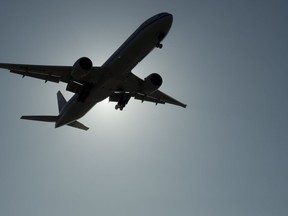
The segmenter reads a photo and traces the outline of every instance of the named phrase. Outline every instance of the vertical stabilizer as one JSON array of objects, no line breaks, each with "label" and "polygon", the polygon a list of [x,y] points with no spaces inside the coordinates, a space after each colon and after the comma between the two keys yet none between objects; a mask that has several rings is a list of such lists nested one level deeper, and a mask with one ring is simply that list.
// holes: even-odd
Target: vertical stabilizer
[{"label": "vertical stabilizer", "polygon": [[64,97],[60,91],[57,92],[58,107],[59,113],[61,113],[61,112],[67,103],[66,99]]}]

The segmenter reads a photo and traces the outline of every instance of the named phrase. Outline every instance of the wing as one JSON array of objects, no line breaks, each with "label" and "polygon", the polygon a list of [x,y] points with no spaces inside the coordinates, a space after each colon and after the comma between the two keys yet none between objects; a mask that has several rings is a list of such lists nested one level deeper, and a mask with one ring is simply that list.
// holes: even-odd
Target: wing
[{"label": "wing", "polygon": [[182,103],[175,99],[162,92],[158,90],[149,95],[145,95],[138,93],[134,96],[134,98],[142,101],[146,101],[153,102],[157,104],[159,103],[162,104],[168,103],[171,104],[183,107],[184,108],[186,108],[187,105]]},{"label": "wing", "polygon": [[121,87],[124,91],[129,92],[131,96],[138,100],[152,102],[158,104],[158,103],[163,104],[167,103],[179,106],[186,108],[187,105],[182,103],[177,100],[158,90],[150,94],[145,94],[141,93],[141,87],[144,81],[143,80],[132,73],[130,73],[130,74],[125,80],[122,87]]},{"label": "wing", "polygon": [[[24,77],[27,76],[39,79],[45,80],[45,82],[49,81],[59,83],[60,81],[63,82],[67,83],[70,81],[71,77],[71,72],[74,68],[71,66],[55,66],[37,65],[15,64],[6,64],[0,63],[0,68],[6,69],[10,70],[10,72],[21,75]],[[78,80],[73,80],[80,83],[87,82],[96,82],[102,74],[104,70],[99,67],[93,67],[91,72],[84,78],[86,79]]]},{"label": "wing", "polygon": [[14,64],[0,64],[0,68],[2,68],[10,70],[10,72],[22,75],[22,77],[27,76],[53,82],[59,83],[60,81],[68,83],[70,78],[70,73],[72,69],[72,67],[66,66],[55,66],[35,65]]}]

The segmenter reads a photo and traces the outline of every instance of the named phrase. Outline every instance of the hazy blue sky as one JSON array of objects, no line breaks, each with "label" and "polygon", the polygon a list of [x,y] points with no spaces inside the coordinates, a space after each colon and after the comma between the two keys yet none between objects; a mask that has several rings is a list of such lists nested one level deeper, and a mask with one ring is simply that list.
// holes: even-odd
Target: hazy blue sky
[{"label": "hazy blue sky", "polygon": [[157,105],[131,100],[123,113],[114,109],[114,103],[103,102],[95,106],[81,121],[91,127],[87,133],[67,126],[54,130],[54,125],[20,120],[22,114],[57,114],[56,92],[60,89],[68,99],[72,94],[65,92],[65,84],[44,83],[40,80],[21,77],[0,69],[0,128],[0,215],[11,216],[25,215],[34,216],[96,216],[145,216],[149,215],[246,216],[288,216],[288,24],[288,0],[217,0],[157,1],[153,0],[133,1],[88,0],[76,1],[34,1],[30,0],[22,1],[2,0],[0,7],[0,62],[35,64],[71,65],[80,57],[89,56],[97,66],[101,65],[144,20],[158,13],[166,11],[174,14],[174,22],[162,50],[156,49],[132,71],[142,78],[154,72],[161,74],[164,80],[161,90],[189,105],[186,109],[168,105]]}]

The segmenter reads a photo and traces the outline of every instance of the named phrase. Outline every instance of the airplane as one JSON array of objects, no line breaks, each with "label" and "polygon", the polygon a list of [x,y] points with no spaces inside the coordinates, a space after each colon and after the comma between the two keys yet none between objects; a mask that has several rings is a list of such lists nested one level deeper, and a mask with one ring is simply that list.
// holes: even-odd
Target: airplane
[{"label": "airplane", "polygon": [[98,67],[93,66],[92,61],[86,57],[79,58],[72,66],[58,66],[36,65],[14,64],[0,63],[0,68],[7,69],[11,72],[24,76],[23,77],[27,76],[57,83],[62,82],[67,83],[66,90],[74,93],[70,100],[66,101],[61,92],[57,91],[58,109],[60,114],[53,116],[22,116],[21,119],[49,122],[55,123],[55,128],[65,125],[71,126],[83,130],[88,130],[89,128],[77,120],[84,116],[94,105],[109,97],[109,101],[117,103],[114,109],[122,111],[132,97],[137,100],[152,102],[158,104],[163,104],[167,103],[186,108],[186,105],[158,90],[162,83],[162,77],[156,73],[152,73],[143,80],[135,75],[131,72],[134,67],[156,47],[161,49],[163,46],[161,42],[169,32],[173,21],[173,15],[165,12],[166,13],[160,13],[150,18],[137,28],[135,32],[122,44],[102,66]]}]

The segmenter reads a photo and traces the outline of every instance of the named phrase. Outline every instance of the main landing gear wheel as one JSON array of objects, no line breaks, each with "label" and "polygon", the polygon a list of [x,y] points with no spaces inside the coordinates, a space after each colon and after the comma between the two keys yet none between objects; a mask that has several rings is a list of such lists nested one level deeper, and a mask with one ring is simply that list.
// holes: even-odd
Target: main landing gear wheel
[{"label": "main landing gear wheel", "polygon": [[156,43],[156,48],[162,49],[163,45],[164,44],[159,43],[157,45]]},{"label": "main landing gear wheel", "polygon": [[128,93],[119,93],[117,94],[118,96],[118,102],[115,107],[116,110],[120,109],[121,112],[127,104],[131,97],[132,96]]},{"label": "main landing gear wheel", "polygon": [[125,106],[117,105],[119,104],[115,105],[115,109],[118,110],[119,108],[121,112],[122,111],[124,107]]}]

